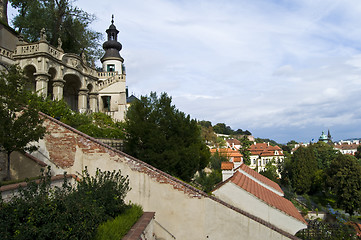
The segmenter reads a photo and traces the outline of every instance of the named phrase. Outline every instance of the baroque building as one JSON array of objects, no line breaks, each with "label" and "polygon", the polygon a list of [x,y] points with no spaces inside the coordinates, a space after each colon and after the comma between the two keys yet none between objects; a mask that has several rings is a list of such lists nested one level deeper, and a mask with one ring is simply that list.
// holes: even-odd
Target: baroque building
[{"label": "baroque building", "polygon": [[94,64],[91,67],[87,62],[85,54],[78,55],[71,53],[65,53],[62,47],[62,42],[59,37],[57,46],[53,46],[48,43],[45,28],[40,33],[40,41],[32,43],[27,42],[11,28],[7,25],[6,16],[6,8],[1,1],[0,44],[0,69],[3,69],[12,64],[18,64],[27,76],[29,80],[28,88],[36,92],[44,97],[49,97],[54,100],[64,99],[72,110],[83,113],[88,112],[103,112],[111,116],[114,120],[119,121],[124,120],[127,105],[126,98],[126,77],[125,73],[124,60],[119,53],[123,46],[117,41],[119,31],[115,28],[113,15],[110,27],[106,30],[107,36],[107,41],[102,45],[105,52],[104,56],[100,59],[102,63],[102,71],[96,71]]}]

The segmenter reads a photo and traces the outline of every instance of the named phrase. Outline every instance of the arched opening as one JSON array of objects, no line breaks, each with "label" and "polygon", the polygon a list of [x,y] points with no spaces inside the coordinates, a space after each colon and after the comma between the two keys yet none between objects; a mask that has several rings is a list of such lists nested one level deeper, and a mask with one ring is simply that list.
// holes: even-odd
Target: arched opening
[{"label": "arched opening", "polygon": [[50,68],[48,72],[50,76],[50,78],[48,84],[48,91],[47,95],[50,99],[54,100],[53,91],[53,81],[56,75],[56,71],[55,68]]},{"label": "arched opening", "polygon": [[70,74],[64,76],[65,84],[64,83],[63,97],[65,101],[73,111],[78,111],[78,93],[81,86],[81,83],[79,77],[75,75]]},{"label": "arched opening", "polygon": [[36,90],[36,83],[34,73],[36,73],[36,68],[32,65],[28,65],[24,67],[23,71],[25,75],[28,79],[27,83],[25,87],[28,90],[35,92]]}]

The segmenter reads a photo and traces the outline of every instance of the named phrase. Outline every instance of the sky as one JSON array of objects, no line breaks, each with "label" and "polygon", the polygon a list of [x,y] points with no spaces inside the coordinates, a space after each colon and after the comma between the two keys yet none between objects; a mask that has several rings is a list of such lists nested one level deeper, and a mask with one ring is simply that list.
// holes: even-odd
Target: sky
[{"label": "sky", "polygon": [[[318,139],[322,132],[330,130],[334,140],[361,137],[361,2],[357,0],[182,0],[116,0],[78,0],[74,4],[89,13],[95,14],[97,20],[93,22],[92,29],[104,33],[110,24],[112,14],[114,14],[114,23],[119,31],[118,39],[123,45],[121,52],[126,67],[128,88],[130,93],[136,96],[147,95],[152,91],[158,93],[167,92],[178,109],[198,120],[207,120],[213,123],[224,123],[235,130],[239,129],[248,130],[256,137],[273,139],[280,143],[285,143],[291,140],[306,142]],[[10,10],[10,19],[14,13]]]}]

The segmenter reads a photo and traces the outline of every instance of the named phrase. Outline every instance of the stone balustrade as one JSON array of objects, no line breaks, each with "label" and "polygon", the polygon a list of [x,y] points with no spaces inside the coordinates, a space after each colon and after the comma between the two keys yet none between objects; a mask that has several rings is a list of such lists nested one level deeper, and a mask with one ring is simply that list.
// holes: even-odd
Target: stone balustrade
[{"label": "stone balustrade", "polygon": [[105,78],[103,77],[107,78],[112,77],[116,75],[118,75],[118,71],[114,71],[116,72],[98,72],[98,78]]},{"label": "stone balustrade", "polygon": [[13,57],[13,52],[9,50],[2,47],[0,47],[0,56],[3,56],[7,58],[12,59]]},{"label": "stone balustrade", "polygon": [[[97,90],[99,91],[111,85],[116,82],[125,81],[124,75],[115,75],[105,80],[102,80],[97,83]],[[98,75],[99,77],[99,74]]]}]

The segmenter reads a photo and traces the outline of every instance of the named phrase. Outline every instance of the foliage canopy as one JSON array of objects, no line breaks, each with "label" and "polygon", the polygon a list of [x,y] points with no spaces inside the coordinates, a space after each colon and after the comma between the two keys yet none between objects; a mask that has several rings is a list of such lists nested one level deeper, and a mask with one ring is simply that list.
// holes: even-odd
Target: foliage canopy
[{"label": "foliage canopy", "polygon": [[87,54],[89,58],[98,59],[100,55],[99,42],[101,36],[100,33],[94,31],[89,28],[95,17],[82,10],[77,7],[72,5],[73,1],[69,0],[9,0],[12,6],[18,10],[18,14],[14,19],[13,24],[26,39],[31,42],[38,41],[39,39],[41,29],[45,27],[46,31],[47,39],[51,45],[56,46],[58,45],[58,38],[61,38],[62,43],[62,47],[66,52],[79,54],[83,51]]},{"label": "foliage canopy", "polygon": [[196,120],[191,119],[190,116],[178,110],[175,106],[171,104],[171,98],[166,93],[162,93],[159,98],[156,93],[152,92],[149,96],[142,96],[139,101],[133,103],[127,112],[126,121],[126,126],[127,134],[124,146],[127,153],[144,161],[161,170],[186,181],[190,181],[196,171],[205,168],[209,161],[210,154],[207,147],[201,138],[199,129]]}]

